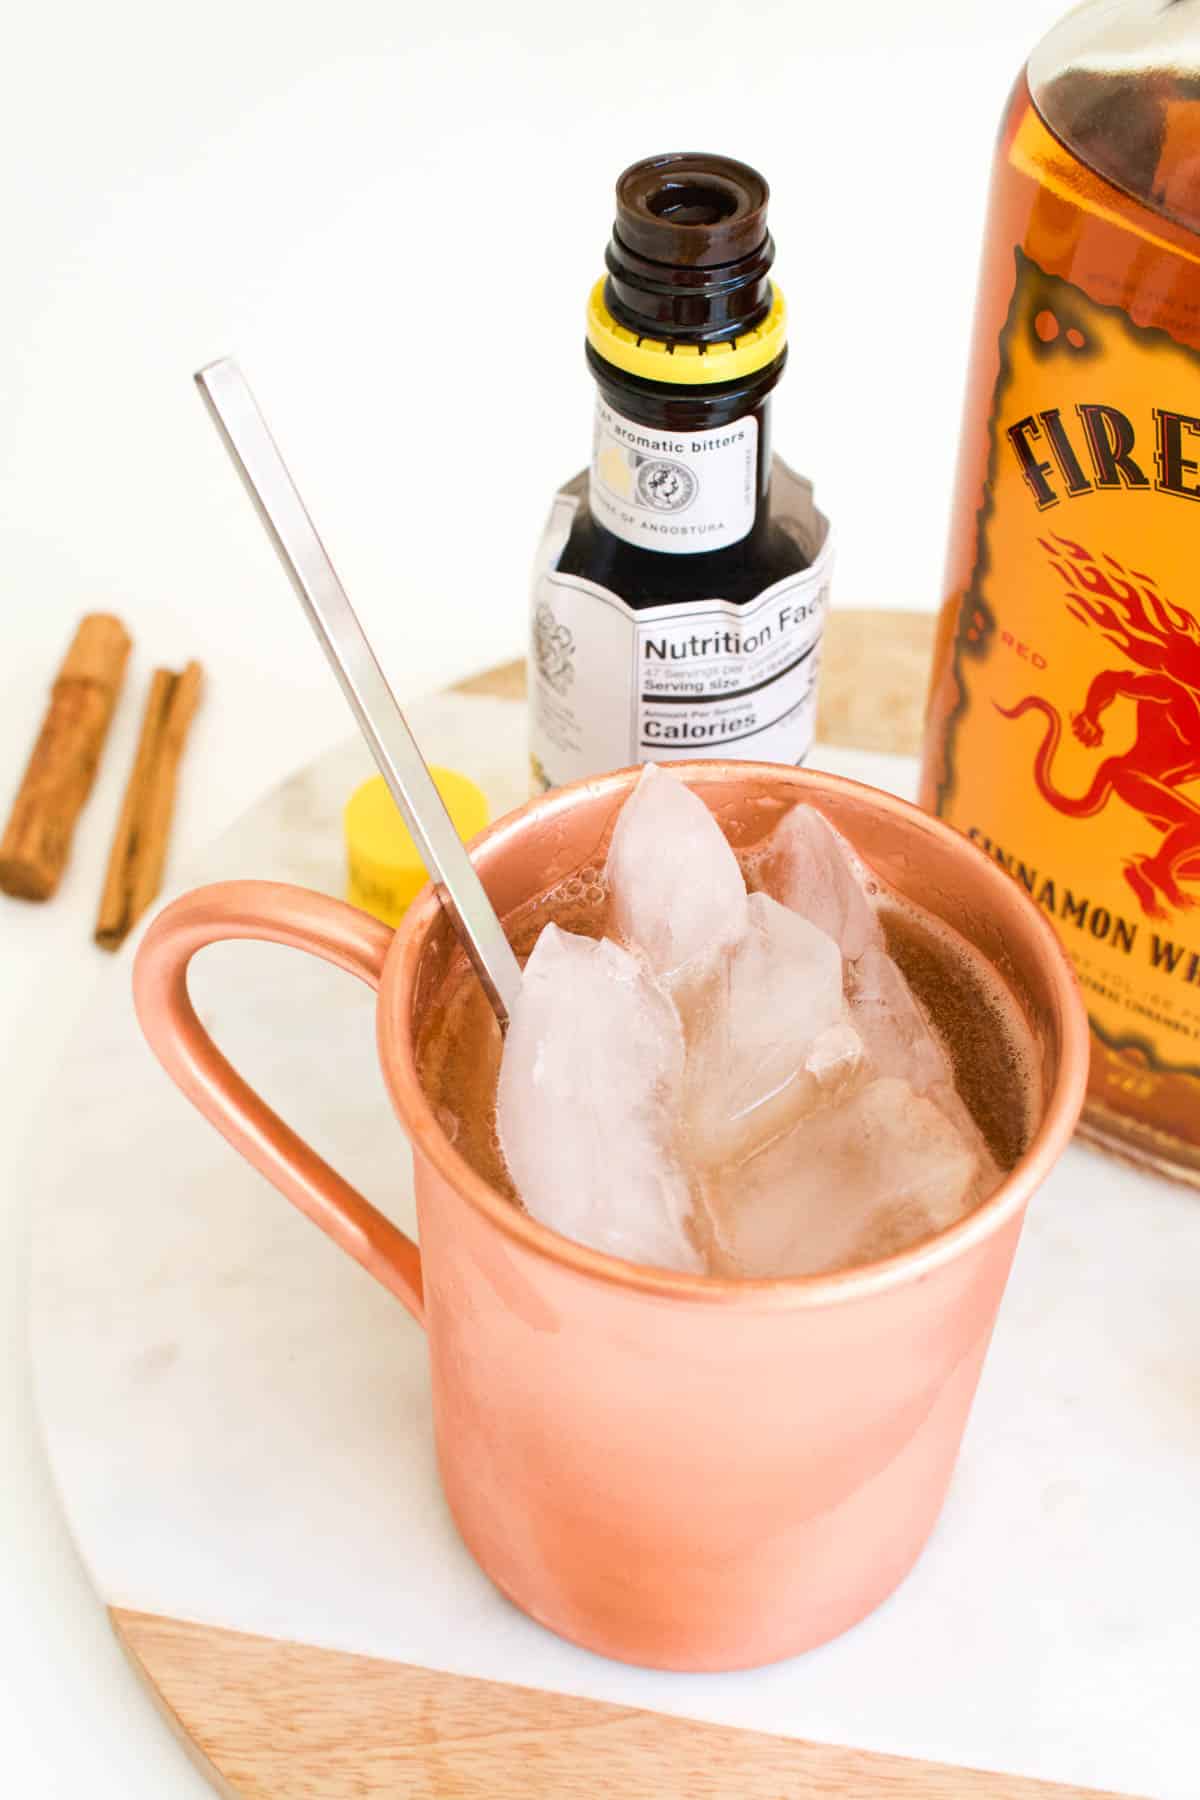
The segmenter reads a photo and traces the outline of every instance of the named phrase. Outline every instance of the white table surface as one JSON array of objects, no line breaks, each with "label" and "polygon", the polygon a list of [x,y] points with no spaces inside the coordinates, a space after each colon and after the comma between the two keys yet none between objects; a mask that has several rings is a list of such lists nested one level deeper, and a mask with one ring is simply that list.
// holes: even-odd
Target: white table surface
[{"label": "white table surface", "polygon": [[[0,204],[6,251],[0,293],[0,806],[15,787],[53,672],[80,612],[115,607],[137,639],[130,679],[66,882],[52,907],[0,902],[0,1030],[5,1036],[0,1217],[0,1730],[7,1787],[22,1795],[165,1800],[206,1792],[148,1706],[117,1652],[59,1519],[30,1410],[25,1311],[29,1131],[101,958],[88,938],[149,669],[199,655],[211,677],[182,780],[174,853],[179,862],[219,832],[256,793],[345,733],[341,704],[192,392],[189,371],[228,349],[242,357],[402,698],[518,652],[523,639],[526,565],[551,489],[585,458],[591,423],[579,317],[607,232],[612,178],[624,161],[656,149],[707,144],[757,161],[773,183],[772,219],[793,314],[793,361],[777,407],[777,445],[812,474],[840,532],[839,597],[868,604],[932,605],[938,586],[988,158],[1005,91],[1026,50],[1060,9],[1057,0],[861,0],[857,8],[800,0],[703,8],[624,20],[558,0],[464,1],[451,11],[395,0],[323,5],[215,0],[200,13],[126,0],[98,9],[71,0],[9,21],[0,97]],[[521,330],[521,262],[537,270],[536,350],[489,364],[501,329]],[[415,267],[438,272],[435,332],[427,282],[410,279]],[[522,382],[506,407],[502,381],[516,368]]]}]

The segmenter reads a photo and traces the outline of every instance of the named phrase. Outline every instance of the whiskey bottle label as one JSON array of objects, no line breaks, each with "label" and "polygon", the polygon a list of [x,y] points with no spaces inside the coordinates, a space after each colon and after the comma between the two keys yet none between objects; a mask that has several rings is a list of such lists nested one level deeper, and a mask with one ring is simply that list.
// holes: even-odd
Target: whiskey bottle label
[{"label": "whiskey bottle label", "polygon": [[960,609],[952,666],[952,705],[942,745],[935,809],[1008,870],[1056,925],[1079,973],[1095,1034],[1110,1049],[1135,1055],[1149,1082],[1155,1073],[1200,1073],[1200,755],[1200,608],[1196,552],[1200,495],[1200,358],[1162,331],[1139,326],[1120,309],[1098,304],[1018,251],[1016,285],[1000,345],[1000,368],[991,411],[988,477],[978,521],[975,569]]},{"label": "whiskey bottle label", "polygon": [[598,394],[588,498],[594,517],[616,536],[642,548],[665,553],[684,554],[715,550],[742,541],[755,520],[759,427],[753,415],[721,427],[683,432],[661,431],[623,418]]},{"label": "whiskey bottle label", "polygon": [[812,503],[812,487],[777,461],[773,473],[772,517],[792,532],[811,564],[740,605],[713,598],[635,610],[612,591],[588,579],[560,573],[556,566],[582,498],[581,479],[557,495],[535,570],[530,664],[531,744],[535,783],[546,788],[639,762],[714,758],[802,763],[813,743],[821,634],[827,610],[832,553],[828,524]]}]

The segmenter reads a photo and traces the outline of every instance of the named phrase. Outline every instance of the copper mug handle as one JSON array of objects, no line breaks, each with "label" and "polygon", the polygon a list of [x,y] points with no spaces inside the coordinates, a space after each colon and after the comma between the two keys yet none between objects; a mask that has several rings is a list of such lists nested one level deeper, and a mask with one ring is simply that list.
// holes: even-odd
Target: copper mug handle
[{"label": "copper mug handle", "polygon": [[165,908],[144,936],[133,970],[134,1001],[141,1028],[156,1056],[180,1089],[227,1140],[309,1218],[401,1301],[419,1322],[424,1323],[421,1259],[417,1245],[378,1211],[281,1120],[220,1052],[199,1020],[187,990],[187,970],[193,955],[208,945],[233,938],[266,941],[309,952],[353,974],[377,991],[394,933],[391,928],[344,902],[293,885],[241,880],[198,888]]}]

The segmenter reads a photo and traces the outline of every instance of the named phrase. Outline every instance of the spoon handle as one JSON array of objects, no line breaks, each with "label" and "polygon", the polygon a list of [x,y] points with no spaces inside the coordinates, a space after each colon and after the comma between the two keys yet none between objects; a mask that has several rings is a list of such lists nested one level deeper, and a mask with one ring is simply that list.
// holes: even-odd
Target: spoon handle
[{"label": "spoon handle", "polygon": [[212,417],[281,560],[379,768],[436,885],[438,895],[468,953],[502,1025],[506,1025],[521,985],[521,969],[411,732],[237,363],[226,357],[199,371],[195,378]]}]

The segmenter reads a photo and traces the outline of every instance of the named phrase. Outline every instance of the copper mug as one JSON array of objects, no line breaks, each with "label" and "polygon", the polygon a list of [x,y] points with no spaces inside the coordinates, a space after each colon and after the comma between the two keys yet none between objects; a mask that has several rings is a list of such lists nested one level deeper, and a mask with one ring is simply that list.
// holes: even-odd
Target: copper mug
[{"label": "copper mug", "polygon": [[[1027,1014],[1042,1054],[1043,1113],[1034,1141],[1011,1174],[975,1213],[934,1240],[870,1266],[821,1277],[737,1282],[632,1265],[568,1241],[516,1208],[467,1166],[442,1131],[417,1079],[413,1034],[456,949],[445,914],[428,888],[395,932],[338,900],[290,886],[244,881],[199,889],[166,908],[146,935],[135,966],[135,997],[143,1032],[175,1082],[243,1155],[403,1303],[428,1332],[437,1454],[445,1494],[465,1543],[493,1582],[525,1612],[563,1636],[614,1659],[674,1670],[727,1670],[787,1657],[836,1636],[879,1605],[913,1566],[932,1528],[947,1488],[1029,1199],[1067,1143],[1082,1103],[1088,1062],[1086,1021],[1073,975],[1051,927],[1014,882],[958,834],[909,804],[848,781],[777,765],[687,763],[676,770],[712,809],[735,846],[757,841],[795,800],[816,803],[888,884],[955,926],[1000,972]],[[187,997],[186,969],[197,949],[226,938],[256,938],[308,950],[377,988],[378,1048],[386,1086],[413,1147],[419,1250],[275,1115],[213,1046]],[[501,915],[605,854],[606,840],[638,773],[633,769],[558,790],[500,821],[476,841],[472,856]]]}]

